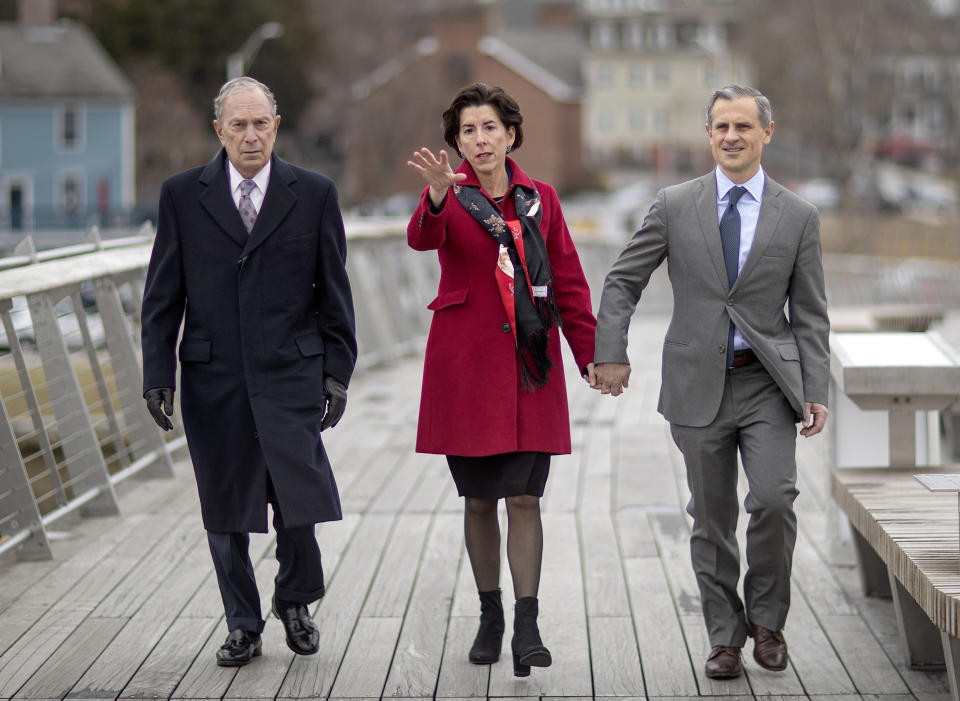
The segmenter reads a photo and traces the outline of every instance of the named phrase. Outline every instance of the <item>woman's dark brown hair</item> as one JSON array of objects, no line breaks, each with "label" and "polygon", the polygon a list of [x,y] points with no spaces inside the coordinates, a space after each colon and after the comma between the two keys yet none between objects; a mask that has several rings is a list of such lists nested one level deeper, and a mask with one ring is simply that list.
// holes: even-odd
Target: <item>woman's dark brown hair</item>
[{"label": "woman's dark brown hair", "polygon": [[499,86],[491,87],[481,82],[463,87],[457,94],[446,111],[442,114],[442,120],[445,142],[459,152],[456,139],[459,133],[461,111],[467,107],[478,107],[489,104],[495,110],[500,120],[507,129],[514,126],[515,134],[512,150],[518,149],[523,141],[522,123],[523,119],[518,103]]}]

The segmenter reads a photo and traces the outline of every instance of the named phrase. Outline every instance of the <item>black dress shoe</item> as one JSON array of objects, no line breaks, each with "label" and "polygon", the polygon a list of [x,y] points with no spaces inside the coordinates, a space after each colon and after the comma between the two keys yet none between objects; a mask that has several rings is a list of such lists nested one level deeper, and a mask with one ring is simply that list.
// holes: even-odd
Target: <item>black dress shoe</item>
[{"label": "black dress shoe", "polygon": [[262,644],[260,634],[238,629],[230,632],[224,644],[217,650],[216,659],[219,666],[235,667],[248,664],[253,658],[261,655]]},{"label": "black dress shoe", "polygon": [[308,607],[304,604],[299,604],[279,601],[274,594],[272,606],[273,614],[284,624],[287,645],[295,653],[301,655],[313,655],[319,650],[319,632],[309,613]]}]

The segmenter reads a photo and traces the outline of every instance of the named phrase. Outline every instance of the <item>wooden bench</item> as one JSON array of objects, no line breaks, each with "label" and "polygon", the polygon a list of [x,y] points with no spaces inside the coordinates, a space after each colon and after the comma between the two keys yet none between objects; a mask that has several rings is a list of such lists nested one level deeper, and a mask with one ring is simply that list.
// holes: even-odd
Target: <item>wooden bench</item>
[{"label": "wooden bench", "polygon": [[858,468],[834,469],[831,478],[831,491],[834,500],[848,518],[853,529],[865,595],[892,597],[906,660],[912,667],[934,669],[946,667],[953,699],[960,698],[958,679],[960,672],[960,538],[958,526],[958,498],[953,492],[931,492],[913,476],[918,473],[950,473],[949,469],[924,467],[908,469],[868,469]]}]

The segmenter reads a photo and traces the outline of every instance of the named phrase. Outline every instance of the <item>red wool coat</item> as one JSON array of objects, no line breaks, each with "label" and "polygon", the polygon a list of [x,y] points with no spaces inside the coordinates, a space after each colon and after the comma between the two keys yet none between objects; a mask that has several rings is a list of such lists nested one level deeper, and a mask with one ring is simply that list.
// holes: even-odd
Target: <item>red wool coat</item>
[{"label": "red wool coat", "polygon": [[[553,363],[546,386],[534,391],[521,389],[520,366],[515,344],[495,280],[499,244],[463,207],[450,191],[439,214],[432,214],[426,188],[408,226],[408,245],[419,251],[437,249],[441,272],[438,295],[428,306],[434,313],[426,349],[416,450],[425,453],[478,456],[518,451],[537,451],[555,454],[571,453],[569,420],[558,328],[551,329],[548,350]],[[592,313],[589,287],[563,217],[556,191],[548,184],[530,179],[510,158],[511,188],[503,199],[502,211],[506,219],[516,219],[513,185],[535,186],[541,196],[542,218],[540,224],[552,270],[555,297],[562,320],[562,329],[580,369],[593,360],[596,321]],[[465,160],[456,172],[467,174],[466,185],[480,186],[471,166]]]}]

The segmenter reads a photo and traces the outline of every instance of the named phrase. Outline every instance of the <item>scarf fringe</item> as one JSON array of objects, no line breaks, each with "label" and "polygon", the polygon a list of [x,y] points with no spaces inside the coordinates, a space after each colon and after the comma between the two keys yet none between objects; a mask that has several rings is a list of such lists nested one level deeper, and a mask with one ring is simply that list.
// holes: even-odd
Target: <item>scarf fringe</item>
[{"label": "scarf fringe", "polygon": [[534,302],[537,312],[543,323],[545,328],[549,329],[555,326],[559,328],[562,324],[560,313],[553,292],[551,283],[549,296],[545,298],[535,298]]},{"label": "scarf fringe", "polygon": [[521,360],[521,379],[522,387],[528,391],[534,391],[546,385],[548,373],[553,366],[553,362],[549,356],[548,349],[549,333],[544,329],[538,329],[525,337],[524,342],[518,345],[518,350]]}]

